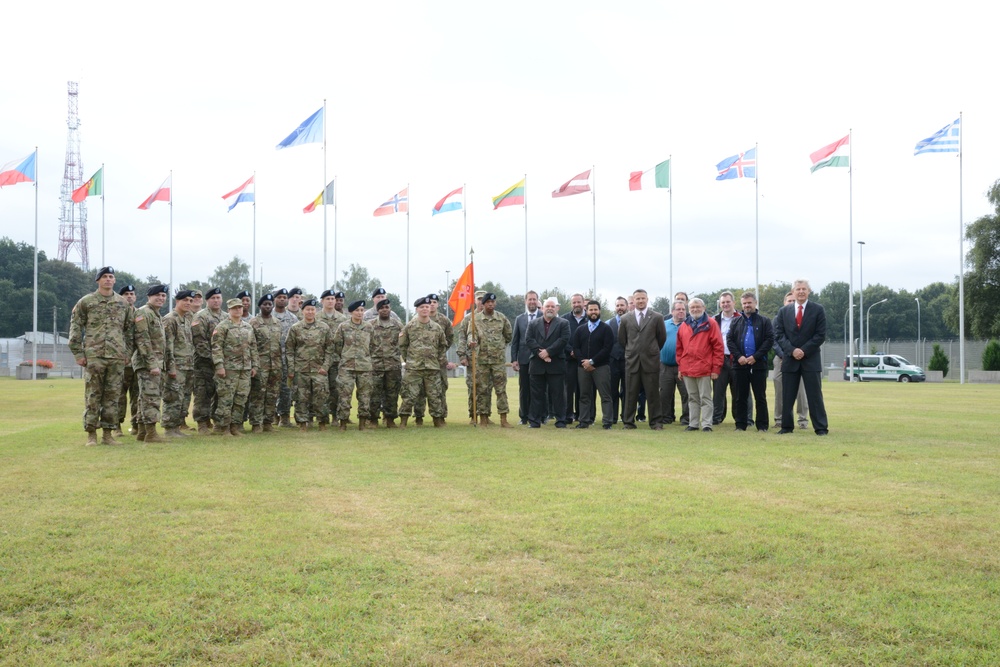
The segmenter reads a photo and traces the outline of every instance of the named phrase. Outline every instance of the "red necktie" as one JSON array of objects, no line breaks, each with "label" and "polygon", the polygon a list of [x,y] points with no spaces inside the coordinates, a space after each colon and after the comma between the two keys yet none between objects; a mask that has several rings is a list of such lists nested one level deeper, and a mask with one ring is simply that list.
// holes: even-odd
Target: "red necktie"
[{"label": "red necktie", "polygon": [[801,304],[799,304],[796,316],[796,327],[801,328],[803,317],[803,310],[804,306]]}]

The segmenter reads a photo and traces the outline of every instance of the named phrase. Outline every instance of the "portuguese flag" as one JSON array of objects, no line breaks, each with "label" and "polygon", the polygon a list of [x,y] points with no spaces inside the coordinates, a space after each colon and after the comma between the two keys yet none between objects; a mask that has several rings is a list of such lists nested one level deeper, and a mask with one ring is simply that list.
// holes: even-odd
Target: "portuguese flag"
[{"label": "portuguese flag", "polygon": [[90,179],[72,193],[72,201],[76,203],[80,203],[90,196],[99,196],[103,195],[103,165]]}]

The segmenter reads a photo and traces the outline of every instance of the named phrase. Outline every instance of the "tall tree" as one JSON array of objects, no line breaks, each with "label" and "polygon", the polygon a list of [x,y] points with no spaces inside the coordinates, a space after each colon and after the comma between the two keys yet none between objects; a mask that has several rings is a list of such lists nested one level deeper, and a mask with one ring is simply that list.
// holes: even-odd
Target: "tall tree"
[{"label": "tall tree", "polygon": [[1000,336],[1000,309],[996,308],[1000,300],[1000,179],[991,186],[986,196],[995,209],[995,213],[979,218],[966,229],[966,237],[972,246],[967,255],[967,262],[972,268],[966,273],[965,284],[965,320],[968,332],[973,336],[979,338],[987,338]]}]

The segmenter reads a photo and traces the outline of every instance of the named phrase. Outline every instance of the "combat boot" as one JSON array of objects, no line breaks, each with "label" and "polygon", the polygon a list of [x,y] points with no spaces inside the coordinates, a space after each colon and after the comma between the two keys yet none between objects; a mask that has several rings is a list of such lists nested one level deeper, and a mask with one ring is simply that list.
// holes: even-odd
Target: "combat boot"
[{"label": "combat boot", "polygon": [[96,429],[91,430],[87,430],[87,439],[86,446],[96,446],[98,443],[97,438]]},{"label": "combat boot", "polygon": [[322,419],[318,421],[318,430],[321,432],[325,432],[327,429],[327,421],[324,419]]},{"label": "combat boot", "polygon": [[266,422],[262,424],[261,430],[264,432],[273,432],[273,427],[271,423],[270,422]]},{"label": "combat boot", "polygon": [[205,421],[198,422],[198,435],[208,435],[212,433],[212,430],[209,425],[209,423],[207,420]]},{"label": "combat boot", "polygon": [[366,428],[366,418],[359,417],[358,424],[358,430],[363,432]]},{"label": "combat boot", "polygon": [[210,435],[215,436],[224,436],[229,435],[228,428],[217,425],[211,430]]},{"label": "combat boot", "polygon": [[396,428],[396,426],[395,422],[393,418],[386,417],[385,419],[384,417],[384,424],[385,428],[392,429]]},{"label": "combat boot", "polygon": [[281,418],[281,426],[288,428],[295,428],[296,424],[291,418],[291,415],[282,415]]},{"label": "combat boot", "polygon": [[121,443],[114,438],[114,429],[103,429],[102,440],[102,444],[107,445],[117,445]]},{"label": "combat boot", "polygon": [[169,428],[164,428],[164,436],[168,438],[184,438],[188,437],[185,434],[181,433],[178,427],[173,427]]},{"label": "combat boot", "polygon": [[238,437],[242,437],[243,433],[243,428],[242,423],[231,423],[229,431],[232,436]]},{"label": "combat boot", "polygon": [[121,427],[120,423],[113,431],[113,437],[124,437],[124,434],[121,428]]},{"label": "combat boot", "polygon": [[438,417],[434,417],[433,420],[433,426],[437,428],[443,427],[445,426],[445,422],[444,418]]},{"label": "combat boot", "polygon": [[422,426],[423,424],[423,418],[422,416],[420,417],[415,417],[414,422],[415,426]]},{"label": "combat boot", "polygon": [[186,420],[178,426],[178,430],[182,431],[188,431],[193,430],[191,426],[187,424]]},{"label": "combat boot", "polygon": [[400,422],[399,426],[402,428],[406,428],[409,417],[409,415],[400,415]]},{"label": "combat boot", "polygon": [[163,443],[168,441],[156,432],[156,424],[145,424],[145,433],[143,441],[147,443]]},{"label": "combat boot", "polygon": [[136,439],[139,441],[144,441],[145,433],[145,424],[140,422],[135,426],[136,434]]},{"label": "combat boot", "polygon": [[349,421],[350,420],[342,419],[340,420],[339,421],[339,430],[342,432],[346,432]]},{"label": "combat boot", "polygon": [[377,418],[375,419],[370,419],[366,420],[365,428],[371,430],[378,429],[378,422]]},{"label": "combat boot", "polygon": [[308,431],[309,424],[306,422],[302,422],[298,424],[298,427],[300,432],[304,433]]},{"label": "combat boot", "polygon": [[489,420],[488,415],[480,415],[479,422],[480,426],[485,428],[493,425],[493,423]]},{"label": "combat boot", "polygon": [[262,433],[262,429],[261,425],[252,425],[251,430],[251,434],[258,434]]},{"label": "combat boot", "polygon": [[137,424],[131,422],[128,434],[134,436],[138,434],[138,429]]},{"label": "combat boot", "polygon": [[499,415],[501,420],[499,425],[503,428],[511,428],[512,426],[508,421],[506,412]]}]

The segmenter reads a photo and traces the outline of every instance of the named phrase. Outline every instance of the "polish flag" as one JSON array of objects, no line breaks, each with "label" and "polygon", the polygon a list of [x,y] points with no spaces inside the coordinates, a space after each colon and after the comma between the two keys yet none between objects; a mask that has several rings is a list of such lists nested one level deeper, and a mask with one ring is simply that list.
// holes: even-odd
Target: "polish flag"
[{"label": "polish flag", "polygon": [[156,191],[137,207],[142,210],[148,210],[155,201],[161,201],[172,202],[171,188],[172,174],[170,175]]}]

